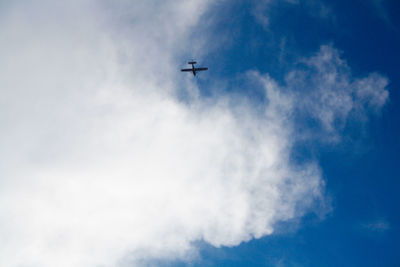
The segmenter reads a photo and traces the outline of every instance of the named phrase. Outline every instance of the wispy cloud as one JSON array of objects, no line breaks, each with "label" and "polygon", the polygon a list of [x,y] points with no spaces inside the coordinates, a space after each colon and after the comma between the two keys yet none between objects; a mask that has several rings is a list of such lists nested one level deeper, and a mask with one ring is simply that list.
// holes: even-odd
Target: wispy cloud
[{"label": "wispy cloud", "polygon": [[391,227],[389,222],[386,219],[380,218],[379,219],[365,223],[362,223],[361,226],[362,228],[371,232],[375,232],[382,233],[387,231],[390,230]]},{"label": "wispy cloud", "polygon": [[308,120],[312,117],[318,125],[312,130],[316,131],[319,127],[322,131],[322,136],[336,142],[347,123],[357,120],[365,120],[370,113],[375,113],[379,111],[388,99],[389,94],[387,88],[388,82],[387,78],[377,73],[372,73],[365,77],[353,77],[350,69],[346,62],[340,56],[339,51],[335,49],[330,45],[323,45],[315,56],[302,60],[302,65],[297,69],[289,72],[286,78],[286,86],[297,95],[298,111]]},{"label": "wispy cloud", "polygon": [[377,15],[377,16],[388,24],[393,26],[390,20],[390,18],[385,6],[385,0],[370,0],[368,1],[374,10],[375,15]]},{"label": "wispy cloud", "polygon": [[272,0],[262,0],[260,1],[253,1],[253,14],[255,18],[265,29],[269,29],[270,19],[270,11],[273,10],[274,5],[283,4],[295,5],[299,5],[304,6],[310,16],[317,17],[323,19],[334,19],[334,15],[330,7],[321,1],[311,0],[286,0],[282,1]]}]

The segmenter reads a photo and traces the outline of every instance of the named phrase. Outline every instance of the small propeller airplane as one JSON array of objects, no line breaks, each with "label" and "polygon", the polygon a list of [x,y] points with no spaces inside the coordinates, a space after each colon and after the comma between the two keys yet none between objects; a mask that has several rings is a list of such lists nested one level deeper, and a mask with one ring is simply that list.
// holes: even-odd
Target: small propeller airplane
[{"label": "small propeller airplane", "polygon": [[195,69],[194,64],[196,64],[198,63],[194,61],[191,61],[187,63],[192,65],[192,68],[185,69],[181,69],[182,72],[192,72],[194,76],[196,76],[196,72],[200,71],[204,71],[209,69],[206,67],[196,68]]}]

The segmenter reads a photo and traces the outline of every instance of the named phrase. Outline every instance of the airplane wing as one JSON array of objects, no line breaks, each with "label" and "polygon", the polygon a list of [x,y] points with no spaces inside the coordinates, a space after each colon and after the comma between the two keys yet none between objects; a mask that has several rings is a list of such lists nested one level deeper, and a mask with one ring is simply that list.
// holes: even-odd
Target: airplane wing
[{"label": "airplane wing", "polygon": [[192,71],[191,67],[190,69],[181,69],[182,72]]},{"label": "airplane wing", "polygon": [[195,71],[203,71],[208,70],[208,68],[195,68]]}]

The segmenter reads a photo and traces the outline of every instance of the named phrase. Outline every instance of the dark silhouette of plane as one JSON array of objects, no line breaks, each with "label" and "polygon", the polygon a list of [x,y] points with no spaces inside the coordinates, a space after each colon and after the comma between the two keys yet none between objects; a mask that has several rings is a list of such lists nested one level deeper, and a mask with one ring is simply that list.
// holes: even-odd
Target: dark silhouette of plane
[{"label": "dark silhouette of plane", "polygon": [[204,71],[209,69],[207,67],[195,68],[194,65],[198,62],[192,61],[191,61],[187,63],[192,65],[192,68],[185,69],[181,69],[182,72],[192,72],[194,76],[196,76],[196,72],[199,71]]}]

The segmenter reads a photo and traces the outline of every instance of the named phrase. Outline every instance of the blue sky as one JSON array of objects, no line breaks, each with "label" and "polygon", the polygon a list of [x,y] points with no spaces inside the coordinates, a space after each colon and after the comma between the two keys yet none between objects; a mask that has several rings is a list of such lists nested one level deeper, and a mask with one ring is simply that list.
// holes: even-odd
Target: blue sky
[{"label": "blue sky", "polygon": [[[341,1],[292,0],[208,1],[203,0],[159,1],[81,1],[55,2],[46,0],[35,2],[20,0],[0,3],[1,78],[0,83],[0,234],[0,266],[65,267],[230,266],[398,266],[399,210],[398,206],[400,125],[399,117],[400,3],[394,0]],[[195,76],[179,72],[191,58],[210,69]]]},{"label": "blue sky", "polygon": [[[397,155],[400,148],[399,96],[400,27],[399,17],[400,5],[398,1],[302,1],[297,4],[274,1],[264,13],[270,20],[267,26],[261,25],[253,15],[252,4],[248,1],[236,1],[210,15],[214,19],[219,14],[216,25],[206,27],[203,31],[213,30],[223,34],[228,32],[234,40],[221,50],[211,53],[211,59],[206,56],[204,60],[211,66],[210,76],[231,77],[249,69],[255,69],[269,74],[280,82],[284,82],[283,74],[301,58],[306,57],[315,52],[321,44],[330,44],[337,48],[350,67],[353,74],[363,76],[370,72],[377,72],[389,78],[390,99],[380,114],[371,118],[361,131],[358,127],[341,131],[344,140],[340,143],[322,144],[317,141],[311,141],[299,152],[299,157],[316,157],[320,164],[326,184],[326,191],[333,209],[322,219],[314,215],[308,215],[290,225],[282,225],[278,233],[242,244],[233,248],[215,248],[205,245],[201,251],[202,261],[186,264],[172,264],[172,266],[397,266],[399,262],[399,202],[398,191],[400,174],[398,168],[399,161]],[[322,5],[329,11],[321,15],[317,14]],[[239,88],[245,91],[250,88]]]}]

